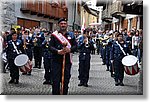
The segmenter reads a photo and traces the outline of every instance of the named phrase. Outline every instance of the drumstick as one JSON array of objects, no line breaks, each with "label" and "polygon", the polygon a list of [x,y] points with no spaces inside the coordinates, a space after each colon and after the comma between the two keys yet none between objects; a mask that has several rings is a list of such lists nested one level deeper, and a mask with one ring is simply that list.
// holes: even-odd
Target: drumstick
[{"label": "drumstick", "polygon": [[[65,53],[63,56],[63,60],[62,73],[61,86],[61,93],[60,91],[61,95],[63,95],[64,83],[64,77],[65,65]],[[63,47],[66,47],[67,45],[66,41],[64,44],[63,42]]]}]

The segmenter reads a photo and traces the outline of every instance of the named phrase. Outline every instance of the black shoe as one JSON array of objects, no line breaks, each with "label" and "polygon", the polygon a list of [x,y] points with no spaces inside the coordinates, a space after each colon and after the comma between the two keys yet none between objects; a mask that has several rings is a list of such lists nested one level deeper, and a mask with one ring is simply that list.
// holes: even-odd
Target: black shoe
[{"label": "black shoe", "polygon": [[114,78],[114,74],[111,74],[111,77]]},{"label": "black shoe", "polygon": [[27,75],[27,73],[22,73],[22,75]]},{"label": "black shoe", "polygon": [[105,63],[101,64],[104,65],[105,65]]},{"label": "black shoe", "polygon": [[115,86],[118,86],[120,84],[117,82],[115,82]]},{"label": "black shoe", "polygon": [[120,83],[120,86],[124,86],[124,84],[122,83]]},{"label": "black shoe", "polygon": [[53,85],[53,82],[50,82],[50,85]]},{"label": "black shoe", "polygon": [[109,69],[106,69],[106,71],[109,71]]},{"label": "black shoe", "polygon": [[48,84],[52,84],[48,81],[44,81],[43,84],[43,85]]},{"label": "black shoe", "polygon": [[15,84],[19,84],[19,80],[15,79],[14,85]]},{"label": "black shoe", "polygon": [[27,73],[27,75],[31,75],[31,73]]},{"label": "black shoe", "polygon": [[83,83],[79,83],[78,86],[83,86]]},{"label": "black shoe", "polygon": [[7,83],[11,83],[9,84],[14,83],[14,79],[12,79]]},{"label": "black shoe", "polygon": [[39,68],[36,66],[32,67],[35,68]]},{"label": "black shoe", "polygon": [[88,84],[86,83],[85,82],[83,86],[88,87]]}]

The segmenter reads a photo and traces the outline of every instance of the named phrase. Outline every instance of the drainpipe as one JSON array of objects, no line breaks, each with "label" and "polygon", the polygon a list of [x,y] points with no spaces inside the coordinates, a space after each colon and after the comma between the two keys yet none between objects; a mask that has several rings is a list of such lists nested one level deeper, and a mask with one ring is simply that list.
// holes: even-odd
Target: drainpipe
[{"label": "drainpipe", "polygon": [[75,30],[75,25],[76,13],[76,0],[75,0],[74,5],[74,15],[73,28],[73,33]]}]

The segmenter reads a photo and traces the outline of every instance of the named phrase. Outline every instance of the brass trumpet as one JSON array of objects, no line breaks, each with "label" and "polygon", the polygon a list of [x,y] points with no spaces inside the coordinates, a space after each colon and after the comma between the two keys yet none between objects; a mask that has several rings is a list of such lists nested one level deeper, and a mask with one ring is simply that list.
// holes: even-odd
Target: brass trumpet
[{"label": "brass trumpet", "polygon": [[24,43],[23,48],[26,49],[27,49],[26,42],[26,36],[24,34]]}]

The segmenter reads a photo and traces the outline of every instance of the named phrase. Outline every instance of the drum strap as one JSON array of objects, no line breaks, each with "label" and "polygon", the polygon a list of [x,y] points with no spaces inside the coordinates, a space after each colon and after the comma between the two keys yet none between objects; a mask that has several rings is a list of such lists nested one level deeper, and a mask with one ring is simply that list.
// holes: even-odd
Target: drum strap
[{"label": "drum strap", "polygon": [[124,55],[127,55],[121,46],[118,42],[117,40],[116,42],[117,44],[120,48]]},{"label": "drum strap", "polygon": [[16,44],[15,46],[14,42],[12,42],[14,48],[16,51],[18,55],[19,53],[19,51],[17,49]]}]

